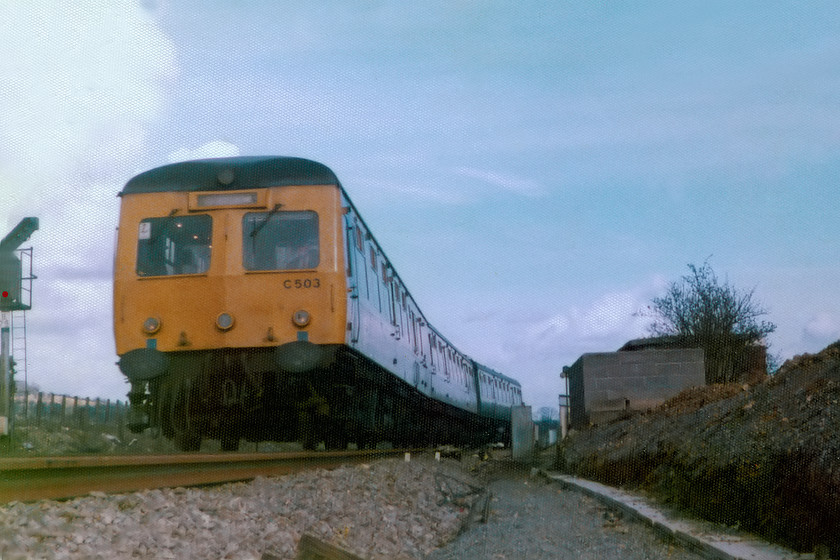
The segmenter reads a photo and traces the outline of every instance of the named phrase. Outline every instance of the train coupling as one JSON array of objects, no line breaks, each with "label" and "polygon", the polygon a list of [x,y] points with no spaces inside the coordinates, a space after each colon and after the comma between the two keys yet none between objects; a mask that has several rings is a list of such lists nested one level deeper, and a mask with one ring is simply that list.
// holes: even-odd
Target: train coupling
[{"label": "train coupling", "polygon": [[130,406],[127,411],[126,418],[126,422],[127,426],[132,433],[140,433],[150,426],[150,417],[148,411],[148,396],[146,390],[146,382],[133,382],[131,391],[128,394]]},{"label": "train coupling", "polygon": [[130,407],[127,412],[127,426],[130,431],[135,434],[143,432],[145,429],[150,427],[149,416],[145,411],[135,409],[134,407]]}]

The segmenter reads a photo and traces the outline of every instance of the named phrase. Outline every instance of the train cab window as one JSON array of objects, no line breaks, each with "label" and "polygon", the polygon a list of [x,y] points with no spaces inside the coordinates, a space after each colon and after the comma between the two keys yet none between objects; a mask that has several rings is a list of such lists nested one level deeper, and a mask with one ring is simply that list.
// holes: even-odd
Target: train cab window
[{"label": "train cab window", "polygon": [[312,211],[247,212],[243,218],[243,265],[246,270],[256,271],[277,270],[295,270],[316,268],[320,262],[319,245],[319,226],[317,213]]},{"label": "train cab window", "polygon": [[212,230],[212,218],[208,215],[193,215],[189,216],[148,218],[139,223],[136,271],[138,276],[165,276],[206,273],[208,269],[210,261]]}]

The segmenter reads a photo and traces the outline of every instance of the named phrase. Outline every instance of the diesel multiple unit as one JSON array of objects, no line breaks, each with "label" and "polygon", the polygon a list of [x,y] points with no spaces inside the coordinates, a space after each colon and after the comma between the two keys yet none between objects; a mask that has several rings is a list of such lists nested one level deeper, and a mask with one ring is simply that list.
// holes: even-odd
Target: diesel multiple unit
[{"label": "diesel multiple unit", "polygon": [[385,439],[399,445],[501,441],[509,436],[511,407],[522,403],[520,383],[471,360],[429,324],[331,170],[320,163],[291,157],[238,157],[181,162],[153,169],[131,179],[122,191],[114,280],[114,325],[119,367],[131,383],[132,430],[157,427],[182,450],[197,450],[203,437],[220,439],[223,450],[235,450],[241,440],[301,440],[305,447],[345,448],[349,441],[363,448]]}]

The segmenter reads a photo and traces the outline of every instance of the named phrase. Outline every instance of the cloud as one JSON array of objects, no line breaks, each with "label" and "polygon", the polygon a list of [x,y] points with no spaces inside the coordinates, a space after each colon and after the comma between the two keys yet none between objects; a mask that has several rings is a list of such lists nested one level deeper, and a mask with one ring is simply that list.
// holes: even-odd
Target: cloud
[{"label": "cloud", "polygon": [[0,128],[0,139],[4,148],[0,157],[0,178],[15,180],[13,188],[28,188],[31,196],[54,192],[55,181],[66,181],[72,172],[112,167],[114,161],[133,160],[143,145],[146,126],[159,115],[165,99],[165,87],[176,74],[174,46],[138,2],[103,3],[93,0],[70,2],[50,0],[4,3],[0,9],[0,30],[4,38],[0,46],[0,70],[5,85],[0,90],[0,103],[5,113]]},{"label": "cloud", "polygon": [[[409,198],[426,203],[450,206],[462,205],[470,202],[471,198],[464,193],[453,189],[437,188],[432,181],[431,184],[410,179],[401,183],[385,180],[371,179],[365,176],[359,178],[351,177],[349,182],[345,183],[351,190],[351,198],[363,208],[372,208],[383,203],[388,204],[394,199],[402,200]],[[388,193],[388,197],[382,197],[383,193]]]},{"label": "cloud", "polygon": [[508,191],[523,196],[534,198],[544,195],[546,191],[543,186],[534,181],[492,171],[483,170],[467,167],[459,167],[455,169],[455,173],[462,176],[478,180],[502,190]]},{"label": "cloud", "polygon": [[545,307],[557,307],[553,303],[546,305],[546,293],[541,296],[542,305],[529,305],[520,299],[511,298],[511,307],[487,318],[481,326],[473,324],[467,332],[474,331],[476,335],[468,337],[466,347],[479,359],[522,382],[526,403],[536,406],[556,405],[555,396],[563,391],[559,375],[563,365],[570,365],[586,352],[614,352],[627,341],[645,335],[648,321],[636,313],[647,303],[656,283],[655,278],[648,282],[622,290],[607,292],[591,301],[562,307],[556,312],[547,312]]},{"label": "cloud", "polygon": [[41,229],[32,236],[35,275],[32,309],[28,314],[28,378],[44,388],[100,396],[124,396],[122,377],[116,368],[111,329],[111,286],[114,234],[119,211],[117,194],[127,177],[146,164],[149,131],[165,107],[171,84],[177,73],[175,46],[139,0],[118,2],[35,0],[0,3],[0,73],[3,77],[0,98],[4,118],[0,119],[0,172],[1,208],[10,228],[23,216],[39,216]]},{"label": "cloud", "polygon": [[201,159],[240,156],[240,151],[239,147],[231,143],[220,140],[216,140],[206,143],[194,149],[182,148],[171,152],[168,156],[168,160],[172,163],[196,159]]},{"label": "cloud", "polygon": [[819,312],[809,318],[806,323],[803,329],[803,337],[806,342],[811,343],[820,343],[824,345],[836,340],[840,338],[840,318],[835,314],[827,312]]},{"label": "cloud", "polygon": [[662,276],[652,275],[637,284],[606,291],[586,301],[560,303],[550,289],[528,293],[520,291],[501,292],[495,289],[486,292],[478,289],[460,298],[458,307],[437,302],[420,302],[428,319],[460,349],[478,361],[521,381],[528,403],[540,406],[554,404],[554,396],[562,390],[559,375],[563,365],[570,365],[584,353],[615,351],[629,340],[646,335],[649,319],[638,314],[662,286]]},{"label": "cloud", "polygon": [[533,351],[559,353],[563,348],[574,353],[613,351],[626,341],[644,335],[649,321],[636,313],[649,302],[649,287],[645,287],[624,291],[606,293],[584,307],[574,306],[540,321],[528,330],[528,337]]}]

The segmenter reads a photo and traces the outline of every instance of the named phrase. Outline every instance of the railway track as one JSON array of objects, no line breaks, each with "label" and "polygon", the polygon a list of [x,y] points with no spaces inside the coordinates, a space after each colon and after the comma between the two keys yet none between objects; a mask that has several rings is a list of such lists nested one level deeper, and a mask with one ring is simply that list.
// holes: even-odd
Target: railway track
[{"label": "railway track", "polygon": [[154,488],[202,485],[247,480],[260,476],[288,474],[314,468],[333,468],[342,464],[366,462],[378,459],[403,455],[409,450],[367,450],[357,451],[215,454],[156,455],[142,456],[74,456],[0,459],[0,503],[77,497],[94,491],[108,493],[127,492]]}]

